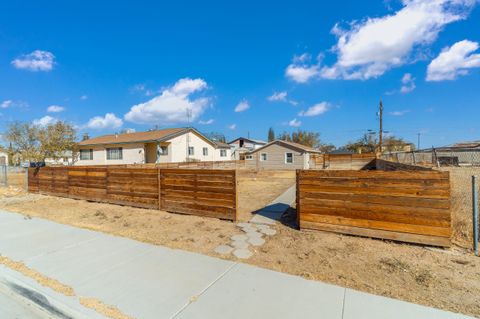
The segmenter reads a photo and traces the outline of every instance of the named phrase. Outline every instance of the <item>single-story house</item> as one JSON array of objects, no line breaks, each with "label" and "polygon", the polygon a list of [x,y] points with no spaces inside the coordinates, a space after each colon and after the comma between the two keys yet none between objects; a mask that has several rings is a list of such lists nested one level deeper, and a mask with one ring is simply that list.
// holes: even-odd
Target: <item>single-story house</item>
[{"label": "single-story house", "polygon": [[280,140],[275,140],[255,150],[245,154],[245,165],[247,168],[268,169],[309,169],[314,166],[315,163],[311,162],[310,155],[321,154],[320,151],[307,146],[292,142]]},{"label": "single-story house", "polygon": [[161,163],[165,163],[195,161],[222,161],[231,160],[231,153],[230,146],[226,144],[212,141],[193,128],[169,128],[171,129],[154,130],[143,132],[132,132],[121,134],[106,135],[93,138],[85,139],[78,144],[79,148],[79,156],[74,165],[107,165],[130,164]]},{"label": "single-story house", "polygon": [[259,140],[241,137],[238,138],[228,143],[231,146],[232,150],[232,158],[236,160],[244,160],[245,158],[245,154],[255,150],[267,144],[267,142]]}]

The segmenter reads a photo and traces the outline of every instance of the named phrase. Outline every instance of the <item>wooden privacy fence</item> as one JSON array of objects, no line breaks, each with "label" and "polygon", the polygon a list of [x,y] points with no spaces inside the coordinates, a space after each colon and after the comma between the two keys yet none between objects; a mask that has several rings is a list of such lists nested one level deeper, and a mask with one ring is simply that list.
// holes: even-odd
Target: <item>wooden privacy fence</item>
[{"label": "wooden privacy fence", "polygon": [[36,193],[124,205],[138,207],[151,208],[173,212],[235,220],[237,209],[236,182],[236,170],[184,169],[137,168],[117,167],[84,167],[54,167],[28,168],[28,191]]},{"label": "wooden privacy fence", "polygon": [[441,246],[449,246],[451,233],[450,196],[449,172],[429,171],[317,171],[297,170],[297,209],[300,228],[321,230],[379,238]]},{"label": "wooden privacy fence", "polygon": [[351,170],[360,169],[376,158],[376,154],[372,153],[365,153],[363,154],[329,154],[313,155],[313,160],[315,164],[315,168],[318,169],[347,170]]}]

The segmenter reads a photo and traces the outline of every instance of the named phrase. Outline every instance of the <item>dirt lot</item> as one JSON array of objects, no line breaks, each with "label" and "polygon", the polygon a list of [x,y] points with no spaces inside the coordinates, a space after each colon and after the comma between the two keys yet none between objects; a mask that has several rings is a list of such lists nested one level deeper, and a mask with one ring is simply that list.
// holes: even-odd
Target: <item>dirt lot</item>
[{"label": "dirt lot", "polygon": [[[480,305],[477,300],[480,293],[480,258],[474,256],[468,251],[458,246],[446,250],[321,232],[299,231],[285,225],[278,225],[276,236],[269,237],[266,244],[256,250],[254,256],[245,262],[254,265],[377,294],[480,317]],[[218,257],[213,251],[216,246],[228,243],[230,235],[240,233],[233,223],[214,219],[166,213],[159,211],[133,208],[46,196],[17,194],[11,188],[0,202],[1,208],[76,226],[110,233],[150,243],[197,252]],[[289,184],[292,177],[284,174],[285,181],[281,182],[281,175],[257,176],[244,173],[240,187],[241,193],[239,197],[242,214],[245,219],[250,210],[255,210],[268,201]],[[454,242],[466,247],[471,234],[467,201],[463,199],[468,185],[464,180],[470,174],[459,170],[452,173],[453,198],[452,213],[454,228]],[[296,218],[293,208],[283,219],[286,225]],[[271,182],[279,184],[270,188]],[[271,192],[263,192],[268,188]]]}]

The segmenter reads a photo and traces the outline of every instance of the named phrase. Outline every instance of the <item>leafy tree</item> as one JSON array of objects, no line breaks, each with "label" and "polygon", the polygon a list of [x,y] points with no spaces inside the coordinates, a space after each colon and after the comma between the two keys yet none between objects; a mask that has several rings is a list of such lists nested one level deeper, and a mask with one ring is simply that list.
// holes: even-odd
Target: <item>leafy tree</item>
[{"label": "leafy tree", "polygon": [[317,148],[323,153],[329,153],[335,150],[336,148],[336,146],[332,144],[327,143],[325,144],[319,144],[321,145]]},{"label": "leafy tree", "polygon": [[323,145],[321,142],[320,138],[320,134],[316,132],[310,132],[302,130],[298,130],[298,131],[290,133],[286,132],[281,133],[277,138],[281,140],[293,142],[314,148],[318,148],[322,146]]},{"label": "leafy tree", "polygon": [[75,151],[76,141],[76,132],[72,125],[61,121],[42,127],[28,123],[15,122],[9,126],[5,135],[6,140],[10,143],[11,148],[8,149],[14,154],[19,154],[23,160],[36,161],[41,161],[47,158],[59,159],[67,151]]},{"label": "leafy tree", "polygon": [[273,128],[270,127],[268,133],[268,142],[273,142],[271,141],[275,140],[275,134]]},{"label": "leafy tree", "polygon": [[399,151],[403,151],[407,150],[405,148],[409,146],[410,150],[414,150],[416,146],[412,143],[406,142],[403,138],[392,136],[388,136],[383,139],[382,151],[390,152]]},{"label": "leafy tree", "polygon": [[369,133],[365,134],[359,139],[355,141],[347,143],[343,148],[352,151],[356,153],[375,153],[377,146],[377,140],[374,134],[367,134]]},{"label": "leafy tree", "polygon": [[38,134],[38,139],[40,143],[40,150],[42,157],[42,159],[49,158],[56,160],[64,156],[65,151],[72,151],[72,156],[76,143],[76,132],[72,125],[62,121],[59,121],[55,123],[39,129]]},{"label": "leafy tree", "polygon": [[5,135],[5,139],[10,142],[15,153],[19,153],[23,159],[35,161],[41,160],[40,144],[38,139],[38,135],[39,127],[27,123],[15,122],[9,126]]}]

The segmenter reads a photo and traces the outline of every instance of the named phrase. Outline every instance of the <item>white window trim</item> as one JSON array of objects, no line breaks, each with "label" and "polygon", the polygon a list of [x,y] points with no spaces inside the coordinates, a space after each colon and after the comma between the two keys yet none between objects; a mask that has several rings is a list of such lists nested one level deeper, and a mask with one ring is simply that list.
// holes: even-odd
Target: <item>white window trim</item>
[{"label": "white window trim", "polygon": [[[260,156],[260,161],[268,161],[268,154],[266,153],[261,153]],[[263,155],[265,155],[265,159],[263,159]]]},{"label": "white window trim", "polygon": [[203,156],[208,156],[208,147],[204,147],[203,146],[202,151]]},{"label": "white window trim", "polygon": [[253,160],[253,155],[246,155],[245,158],[245,160]]},{"label": "white window trim", "polygon": [[[294,162],[294,154],[291,152],[285,152],[285,164],[293,164]],[[287,154],[291,154],[292,155],[291,159],[292,157],[292,162],[288,162],[287,159]]]},{"label": "white window trim", "polygon": [[[220,157],[227,157],[227,151],[225,149],[221,149],[223,150],[220,150]],[[222,155],[223,152],[224,155]]]},{"label": "white window trim", "polygon": [[[195,152],[194,150],[194,146],[189,146],[187,150],[187,154],[190,156],[194,156]],[[192,153],[190,153],[190,148],[192,151]]]},{"label": "white window trim", "polygon": [[[119,161],[123,160],[123,147],[107,147],[109,148],[105,148],[105,157],[106,161]],[[109,150],[118,150],[119,152],[120,158],[118,159],[112,159],[108,157]]]},{"label": "white window trim", "polygon": [[[85,161],[89,160],[93,160],[93,149],[80,149],[80,155],[79,153],[80,160]],[[88,159],[84,159],[80,158],[82,157],[82,151],[88,151],[89,156],[88,156],[89,158]]]}]

